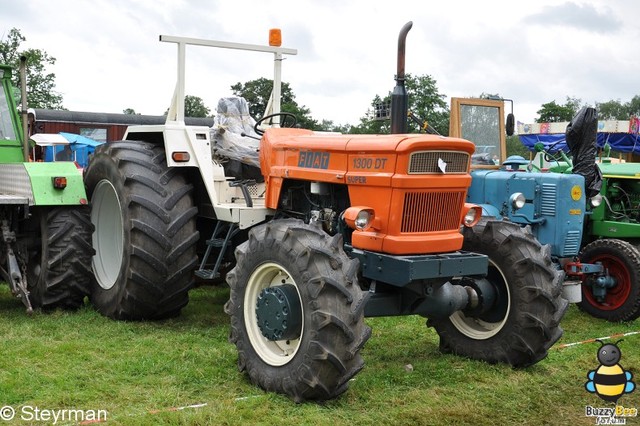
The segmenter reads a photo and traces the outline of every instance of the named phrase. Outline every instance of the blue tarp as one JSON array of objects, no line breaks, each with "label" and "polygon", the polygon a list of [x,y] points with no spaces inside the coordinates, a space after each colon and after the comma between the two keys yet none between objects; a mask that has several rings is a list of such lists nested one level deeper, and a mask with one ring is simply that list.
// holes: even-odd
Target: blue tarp
[{"label": "blue tarp", "polygon": [[[597,147],[602,149],[607,142],[613,151],[628,153],[640,154],[640,138],[638,134],[622,133],[597,133]],[[544,144],[546,148],[556,144],[551,152],[556,152],[560,150],[568,152],[568,149],[565,138],[565,134],[525,134],[519,136],[520,141],[525,147],[531,151],[535,151],[534,147],[535,143],[540,142]]]},{"label": "blue tarp", "polygon": [[[61,132],[59,133],[69,141],[71,149],[75,154],[71,159],[76,161],[83,168],[87,167],[89,155],[93,153],[96,147],[103,143],[78,134]],[[64,146],[46,146],[44,149],[44,161],[53,161],[56,155],[64,149]]]}]

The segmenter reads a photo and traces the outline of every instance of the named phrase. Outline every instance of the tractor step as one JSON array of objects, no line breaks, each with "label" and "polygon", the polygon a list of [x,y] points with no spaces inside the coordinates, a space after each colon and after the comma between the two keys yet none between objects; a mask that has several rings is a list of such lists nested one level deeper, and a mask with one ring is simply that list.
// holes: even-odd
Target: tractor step
[{"label": "tractor step", "polygon": [[225,243],[225,239],[217,238],[214,238],[206,240],[206,245],[210,247],[214,247],[218,248],[223,247]]},{"label": "tractor step", "polygon": [[199,269],[195,271],[195,275],[201,279],[210,280],[217,278],[221,275],[214,270],[212,269]]},{"label": "tractor step", "polygon": [[[199,267],[195,272],[196,276],[203,279],[208,280],[216,279],[220,276],[219,269],[227,249],[232,238],[239,230],[238,225],[234,223],[227,223],[219,221],[216,225],[210,239],[206,240],[206,250]],[[206,269],[207,262],[213,248],[218,249],[217,258],[213,269]],[[224,236],[224,238],[220,238],[218,234],[222,235],[224,227],[228,227]]]}]

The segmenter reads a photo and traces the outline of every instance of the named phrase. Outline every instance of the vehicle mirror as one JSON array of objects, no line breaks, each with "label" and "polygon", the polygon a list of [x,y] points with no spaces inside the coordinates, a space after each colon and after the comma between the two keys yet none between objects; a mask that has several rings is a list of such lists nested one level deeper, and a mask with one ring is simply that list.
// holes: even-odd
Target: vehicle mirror
[{"label": "vehicle mirror", "polygon": [[506,132],[507,136],[511,136],[514,134],[515,118],[513,113],[509,113],[507,116],[506,123]]}]

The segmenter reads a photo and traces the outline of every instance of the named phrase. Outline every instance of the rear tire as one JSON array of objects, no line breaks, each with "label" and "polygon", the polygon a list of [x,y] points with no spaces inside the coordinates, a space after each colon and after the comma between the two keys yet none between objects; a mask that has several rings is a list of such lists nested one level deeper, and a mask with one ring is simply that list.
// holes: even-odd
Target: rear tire
[{"label": "rear tire", "polygon": [[617,283],[613,288],[607,289],[605,299],[599,302],[594,295],[589,281],[594,278],[586,274],[582,285],[582,300],[578,305],[581,310],[595,317],[614,322],[621,321],[630,321],[640,317],[640,252],[631,244],[625,241],[614,239],[599,239],[588,244],[581,252],[579,260],[583,263],[591,263],[600,262],[608,270],[610,275],[615,278]]},{"label": "rear tire", "polygon": [[27,283],[33,308],[52,309],[58,308],[69,309],[77,309],[84,303],[84,299],[89,293],[91,274],[91,258],[94,252],[91,246],[92,225],[89,216],[88,206],[64,206],[51,208],[40,208],[35,214],[36,233],[35,246],[31,253],[27,266]]},{"label": "rear tire", "polygon": [[503,362],[516,367],[523,367],[534,364],[546,357],[548,349],[563,335],[559,324],[568,306],[568,302],[561,297],[561,287],[564,274],[552,265],[548,246],[541,246],[528,230],[509,222],[482,219],[475,227],[464,229],[464,250],[489,255],[489,273],[486,278],[493,286],[498,296],[493,309],[479,316],[466,316],[464,312],[459,311],[447,318],[430,319],[428,324],[434,326],[440,337],[440,350],[446,353],[452,353],[492,363]]},{"label": "rear tire", "polygon": [[93,246],[96,251],[92,264],[95,277],[90,298],[96,309],[104,315],[115,319],[128,320],[159,319],[177,315],[188,302],[188,292],[193,284],[193,271],[197,264],[196,246],[199,236],[195,225],[197,212],[192,196],[192,187],[177,168],[167,168],[164,146],[150,143],[124,141],[99,145],[85,173],[85,183],[92,207],[91,220],[95,227]]},{"label": "rear tire", "polygon": [[[251,381],[266,390],[286,394],[298,402],[306,400],[325,400],[337,397],[348,389],[348,381],[365,366],[359,352],[372,333],[364,321],[364,307],[367,294],[360,289],[357,280],[358,262],[347,257],[343,250],[341,236],[331,237],[321,230],[298,220],[285,219],[257,226],[250,231],[248,240],[236,249],[237,265],[227,276],[231,291],[231,297],[224,310],[231,316],[231,342],[237,346],[239,370],[247,373]],[[261,332],[260,323],[259,298],[268,288],[272,289],[289,287],[289,302],[296,308],[285,312],[297,312],[287,324],[297,323],[300,328],[290,336],[277,335],[270,340]]]}]

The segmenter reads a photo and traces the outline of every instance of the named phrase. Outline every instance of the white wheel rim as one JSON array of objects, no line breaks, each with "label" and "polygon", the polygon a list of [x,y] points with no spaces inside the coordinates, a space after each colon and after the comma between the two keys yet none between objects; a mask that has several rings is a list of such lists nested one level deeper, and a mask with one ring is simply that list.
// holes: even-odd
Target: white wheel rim
[{"label": "white wheel rim", "polygon": [[263,335],[258,326],[256,307],[258,296],[264,288],[289,284],[295,286],[298,294],[302,318],[304,318],[304,311],[298,287],[288,271],[277,263],[264,263],[255,269],[248,280],[244,300],[244,320],[248,337],[257,355],[266,363],[272,366],[281,366],[290,362],[299,349],[304,331],[304,322],[303,320],[299,338],[290,340],[270,341]]},{"label": "white wheel rim", "polygon": [[96,252],[92,260],[93,272],[100,287],[108,291],[113,287],[119,275],[123,259],[123,243],[124,239],[123,220],[121,210],[121,204],[117,193],[112,183],[107,180],[101,180],[95,187],[91,201],[91,221],[95,228],[92,238],[93,246]]},{"label": "white wheel rim", "polygon": [[490,322],[484,321],[478,318],[470,317],[465,316],[461,311],[456,312],[449,318],[453,325],[464,335],[475,340],[486,340],[496,335],[503,328],[507,321],[510,312],[511,300],[509,288],[504,273],[493,261],[489,260],[489,266],[494,268],[499,274],[502,279],[507,295],[507,307],[505,315],[499,322]]}]

